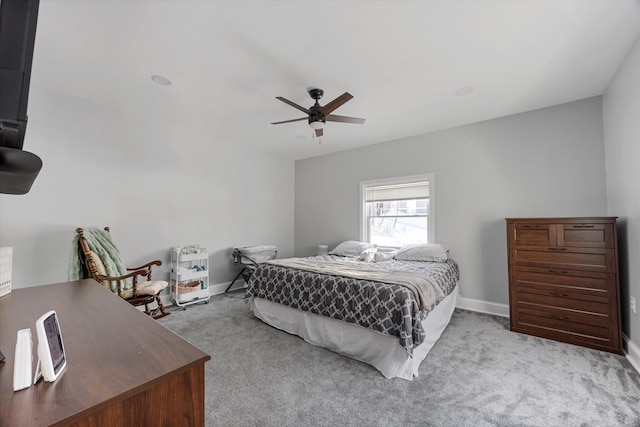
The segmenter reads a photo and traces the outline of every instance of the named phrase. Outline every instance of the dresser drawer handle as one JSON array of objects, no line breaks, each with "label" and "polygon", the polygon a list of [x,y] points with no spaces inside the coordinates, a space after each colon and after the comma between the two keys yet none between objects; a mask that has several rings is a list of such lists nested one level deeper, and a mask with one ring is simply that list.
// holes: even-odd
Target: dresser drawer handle
[{"label": "dresser drawer handle", "polygon": [[540,228],[540,226],[538,225],[522,225],[522,228]]},{"label": "dresser drawer handle", "polygon": [[550,317],[557,320],[569,320],[569,317],[565,316],[558,315],[552,314],[551,313]]},{"label": "dresser drawer handle", "polygon": [[568,249],[566,248],[555,247],[552,247],[548,248],[548,250],[555,251],[565,251]]},{"label": "dresser drawer handle", "polygon": [[549,273],[558,274],[568,274],[568,271],[564,270],[560,270],[550,269],[548,271]]},{"label": "dresser drawer handle", "polygon": [[573,225],[572,228],[593,228],[596,226],[592,225]]},{"label": "dresser drawer handle", "polygon": [[550,292],[549,295],[559,297],[565,297],[569,295],[565,293],[555,292]]}]

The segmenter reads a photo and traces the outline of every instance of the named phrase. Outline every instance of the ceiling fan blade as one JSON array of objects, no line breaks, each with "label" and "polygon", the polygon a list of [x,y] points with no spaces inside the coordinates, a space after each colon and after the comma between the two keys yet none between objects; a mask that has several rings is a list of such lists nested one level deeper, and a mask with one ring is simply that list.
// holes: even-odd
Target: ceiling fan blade
[{"label": "ceiling fan blade", "polygon": [[302,118],[289,120],[276,122],[270,123],[273,124],[280,124],[293,122],[305,120],[308,120],[308,117],[304,117]]},{"label": "ceiling fan blade", "polygon": [[335,115],[328,115],[324,117],[326,121],[340,122],[347,123],[362,124],[364,123],[366,119],[362,118],[351,117]]},{"label": "ceiling fan blade", "polygon": [[341,95],[337,98],[325,105],[320,108],[319,112],[326,116],[339,107],[354,97],[346,91],[345,93]]},{"label": "ceiling fan blade", "polygon": [[285,98],[281,97],[276,97],[276,99],[278,99],[287,104],[307,114],[309,114],[311,113],[308,109],[301,106]]},{"label": "ceiling fan blade", "polygon": [[315,129],[315,133],[316,137],[320,137],[323,136],[323,129],[321,128],[317,129]]}]

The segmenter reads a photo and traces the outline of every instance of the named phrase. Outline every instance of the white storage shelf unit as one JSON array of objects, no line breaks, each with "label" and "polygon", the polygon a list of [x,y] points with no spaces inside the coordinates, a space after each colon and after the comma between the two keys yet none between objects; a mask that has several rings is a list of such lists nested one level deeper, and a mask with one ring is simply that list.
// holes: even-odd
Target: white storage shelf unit
[{"label": "white storage shelf unit", "polygon": [[208,302],[209,296],[208,257],[208,253],[204,252],[189,254],[183,254],[174,249],[171,254],[171,262],[170,283],[172,299],[179,306],[184,306],[195,303],[202,302]]}]

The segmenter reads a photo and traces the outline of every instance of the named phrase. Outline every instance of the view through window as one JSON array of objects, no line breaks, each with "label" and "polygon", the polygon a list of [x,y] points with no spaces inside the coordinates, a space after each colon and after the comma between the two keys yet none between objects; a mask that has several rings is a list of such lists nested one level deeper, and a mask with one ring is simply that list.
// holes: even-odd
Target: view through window
[{"label": "view through window", "polygon": [[419,243],[428,243],[430,239],[430,219],[431,203],[430,192],[431,176],[421,176],[389,180],[390,184],[383,181],[365,183],[361,184],[361,191],[363,207],[363,240],[382,246],[393,246],[398,247],[406,244]]}]

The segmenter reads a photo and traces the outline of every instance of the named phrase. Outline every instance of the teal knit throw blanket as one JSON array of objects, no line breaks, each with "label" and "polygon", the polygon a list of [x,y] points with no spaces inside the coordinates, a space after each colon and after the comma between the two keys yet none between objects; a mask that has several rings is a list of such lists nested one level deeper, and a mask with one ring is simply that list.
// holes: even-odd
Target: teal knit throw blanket
[{"label": "teal knit throw blanket", "polygon": [[[92,228],[83,228],[83,234],[88,243],[91,250],[96,253],[104,265],[108,276],[121,276],[127,274],[126,268],[122,261],[118,250],[114,244],[109,233],[103,230]],[[82,268],[82,262],[79,252],[79,241],[80,237],[77,233],[73,238],[69,261],[68,272],[68,279],[71,281],[83,279]],[[131,279],[127,279],[123,281],[123,289],[127,289],[132,287]],[[117,293],[117,282],[110,282],[111,291]]]}]

